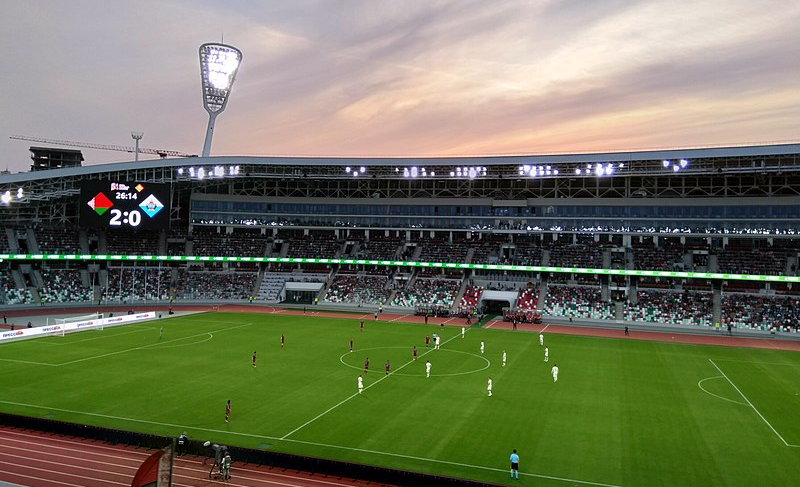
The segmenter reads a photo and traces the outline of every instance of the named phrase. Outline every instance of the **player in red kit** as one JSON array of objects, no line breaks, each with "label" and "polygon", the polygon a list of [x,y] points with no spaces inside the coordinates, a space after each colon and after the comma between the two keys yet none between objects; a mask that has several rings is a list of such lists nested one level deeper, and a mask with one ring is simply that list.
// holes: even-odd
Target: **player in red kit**
[{"label": "player in red kit", "polygon": [[426,347],[429,347],[430,345],[430,336],[426,336],[425,341]]},{"label": "player in red kit", "polygon": [[285,347],[285,338],[284,334],[281,334],[281,348],[284,349]]},{"label": "player in red kit", "polygon": [[231,402],[231,400],[228,400],[226,405],[225,420],[226,423],[229,423],[232,407]]},{"label": "player in red kit", "polygon": [[362,319],[360,322],[360,330],[363,331],[364,329],[364,322]]},{"label": "player in red kit", "polygon": [[413,346],[413,360],[417,360],[418,351],[417,350],[416,346]]},{"label": "player in red kit", "polygon": [[254,350],[252,357],[252,363],[253,367],[256,367],[257,356],[255,351]]},{"label": "player in red kit", "polygon": [[365,360],[364,365],[364,369],[366,375],[368,372],[369,365],[369,361],[368,356]]}]

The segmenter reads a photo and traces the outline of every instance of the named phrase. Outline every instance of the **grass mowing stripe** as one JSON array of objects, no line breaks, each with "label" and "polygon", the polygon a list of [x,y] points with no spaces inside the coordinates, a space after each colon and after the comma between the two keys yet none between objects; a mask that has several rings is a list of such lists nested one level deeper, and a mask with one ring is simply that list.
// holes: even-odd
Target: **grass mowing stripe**
[{"label": "grass mowing stripe", "polygon": [[[317,416],[284,435],[284,436],[280,438],[285,440],[289,436],[315,421],[355,397],[359,395],[359,393],[353,393],[352,395],[346,398]],[[379,383],[391,375],[387,374],[385,376],[364,388],[365,390]],[[393,371],[397,372],[414,362],[416,360],[412,359]],[[443,346],[461,335],[457,334],[444,342]],[[435,349],[435,347],[428,350],[419,356],[420,359]]]},{"label": "grass mowing stripe", "polygon": [[166,344],[206,335],[210,333],[215,333],[249,326],[253,323],[246,323],[244,324],[211,331],[174,339],[154,344],[145,345],[99,355],[87,357],[66,362],[56,365],[59,366],[69,365],[86,361],[120,354],[132,351],[152,348],[162,344]]},{"label": "grass mowing stripe", "polygon": [[[159,422],[94,413],[22,403],[0,400],[0,403],[5,404],[83,415],[140,423],[172,427],[181,430],[192,430],[216,433],[220,433],[257,438],[261,439],[276,440],[322,447],[347,450],[386,456],[391,456],[419,461],[437,463],[483,470],[507,473],[505,469],[428,458],[402,454],[315,442],[310,441],[251,434],[231,431]],[[619,485],[582,480],[524,472],[520,472],[521,475],[570,483],[575,483],[605,487],[623,487]]]},{"label": "grass mowing stripe", "polygon": [[796,447],[800,447],[800,446],[796,445],[792,445],[785,440],[780,434],[766,419],[758,410],[752,403],[741,391],[725,373],[721,370],[713,360],[709,358],[709,360],[712,364],[722,375],[728,381],[747,403],[767,425],[778,437],[786,446]]}]

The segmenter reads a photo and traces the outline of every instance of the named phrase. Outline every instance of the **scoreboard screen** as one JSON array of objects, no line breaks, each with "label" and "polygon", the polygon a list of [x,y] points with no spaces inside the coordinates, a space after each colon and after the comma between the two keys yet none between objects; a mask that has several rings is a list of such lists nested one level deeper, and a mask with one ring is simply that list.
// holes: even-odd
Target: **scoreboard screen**
[{"label": "scoreboard screen", "polygon": [[83,226],[97,228],[139,230],[156,230],[168,228],[170,216],[170,188],[168,184],[141,182],[97,181],[83,181],[81,188],[80,221]]}]

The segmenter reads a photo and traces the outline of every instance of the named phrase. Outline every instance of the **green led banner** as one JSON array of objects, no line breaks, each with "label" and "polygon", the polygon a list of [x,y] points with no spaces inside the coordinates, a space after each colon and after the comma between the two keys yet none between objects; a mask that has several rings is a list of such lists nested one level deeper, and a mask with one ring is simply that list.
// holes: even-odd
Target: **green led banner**
[{"label": "green led banner", "polygon": [[63,260],[72,261],[129,261],[152,262],[239,262],[344,265],[362,265],[457,269],[464,269],[533,272],[547,272],[581,274],[598,274],[628,276],[749,281],[800,282],[800,276],[786,276],[668,271],[607,269],[496,264],[478,264],[404,261],[325,258],[259,257],[203,256],[128,255],[112,254],[0,254],[0,260],[37,261]]}]

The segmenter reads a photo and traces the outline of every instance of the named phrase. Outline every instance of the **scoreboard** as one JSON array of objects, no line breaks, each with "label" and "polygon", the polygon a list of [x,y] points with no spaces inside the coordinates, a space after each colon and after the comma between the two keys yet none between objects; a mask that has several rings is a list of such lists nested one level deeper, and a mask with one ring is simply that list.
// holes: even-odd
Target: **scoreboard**
[{"label": "scoreboard", "polygon": [[83,181],[81,187],[80,219],[81,225],[95,228],[141,230],[156,230],[168,228],[170,216],[170,188],[168,184],[163,184],[144,182],[102,181]]}]

